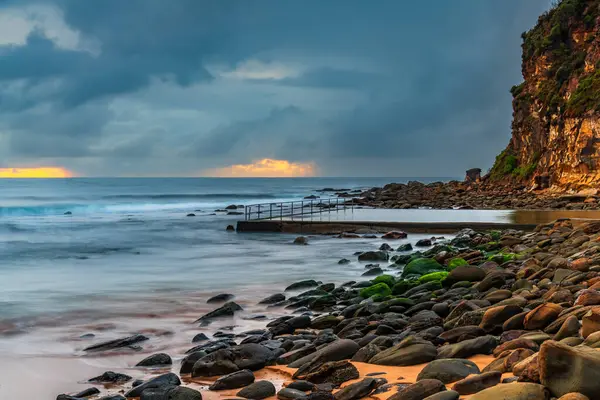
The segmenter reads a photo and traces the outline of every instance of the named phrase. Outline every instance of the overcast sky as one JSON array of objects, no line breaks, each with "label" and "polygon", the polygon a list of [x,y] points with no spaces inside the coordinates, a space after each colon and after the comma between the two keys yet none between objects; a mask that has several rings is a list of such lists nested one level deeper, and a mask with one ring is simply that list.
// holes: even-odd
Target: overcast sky
[{"label": "overcast sky", "polygon": [[198,176],[204,171],[265,158],[314,163],[323,176],[460,176],[470,167],[490,168],[496,154],[505,147],[510,136],[511,108],[510,86],[520,83],[521,33],[534,25],[539,14],[549,7],[549,0],[236,0],[57,0],[35,1],[0,0],[0,167],[58,165],[84,176]]}]

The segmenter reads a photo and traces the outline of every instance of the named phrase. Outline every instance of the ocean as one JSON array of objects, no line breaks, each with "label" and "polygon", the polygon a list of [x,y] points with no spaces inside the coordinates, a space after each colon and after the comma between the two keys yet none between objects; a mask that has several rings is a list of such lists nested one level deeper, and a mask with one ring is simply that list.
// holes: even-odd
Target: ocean
[{"label": "ocean", "polygon": [[[295,235],[275,234],[241,234],[226,231],[226,226],[244,217],[215,211],[228,206],[303,199],[307,195],[329,196],[319,188],[363,189],[411,179],[372,178],[220,179],[216,178],[164,179],[133,179],[0,180],[0,360],[0,376],[22,373],[10,381],[0,382],[0,396],[52,398],[89,374],[108,369],[128,368],[132,361],[126,356],[103,358],[82,357],[81,349],[90,344],[80,336],[106,340],[139,332],[150,332],[153,338],[144,348],[145,352],[164,350],[183,352],[199,329],[192,321],[214,307],[205,303],[211,295],[224,292],[235,294],[236,300],[247,307],[246,318],[253,313],[269,312],[256,307],[257,300],[280,291],[292,282],[308,278],[337,283],[359,279],[365,267],[356,261],[343,266],[336,263],[340,258],[357,259],[352,255],[357,251],[377,249],[384,241],[369,239],[341,239],[325,236],[309,238],[309,246],[292,246]],[[47,386],[33,388],[21,383],[31,374],[48,378]],[[72,377],[48,373],[54,368],[76,371]],[[252,327],[252,318],[236,321],[241,326]],[[409,242],[425,236],[411,235]]]}]

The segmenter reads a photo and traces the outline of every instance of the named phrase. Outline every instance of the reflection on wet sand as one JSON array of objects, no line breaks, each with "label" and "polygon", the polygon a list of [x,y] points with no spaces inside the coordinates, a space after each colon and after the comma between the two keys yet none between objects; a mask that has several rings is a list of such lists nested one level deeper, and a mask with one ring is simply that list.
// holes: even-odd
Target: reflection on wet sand
[{"label": "reflection on wet sand", "polygon": [[596,210],[515,210],[508,213],[509,222],[523,224],[542,224],[561,219],[572,219],[575,223],[579,222],[589,222],[589,220],[600,220],[600,211]]}]

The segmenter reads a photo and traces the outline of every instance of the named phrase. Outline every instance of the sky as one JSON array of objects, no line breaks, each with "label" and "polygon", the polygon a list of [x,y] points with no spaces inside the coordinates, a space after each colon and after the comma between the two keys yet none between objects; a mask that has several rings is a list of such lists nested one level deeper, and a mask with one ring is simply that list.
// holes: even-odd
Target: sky
[{"label": "sky", "polygon": [[510,87],[521,82],[521,33],[531,28],[541,13],[549,8],[549,0],[412,0],[55,0],[0,0],[0,168],[6,171],[42,167],[60,167],[77,176],[225,176],[271,168],[289,168],[281,173],[328,176],[459,176],[471,167],[489,168],[510,137],[511,105]]}]

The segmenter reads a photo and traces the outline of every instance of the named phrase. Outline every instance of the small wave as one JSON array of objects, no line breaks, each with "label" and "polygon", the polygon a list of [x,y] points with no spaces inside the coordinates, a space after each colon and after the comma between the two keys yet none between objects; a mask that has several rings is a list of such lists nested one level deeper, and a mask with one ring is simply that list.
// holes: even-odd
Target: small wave
[{"label": "small wave", "polygon": [[185,200],[196,199],[200,200],[204,199],[273,199],[276,197],[270,194],[254,193],[212,193],[208,194],[124,194],[103,196],[102,199],[109,200],[142,200],[146,199],[157,200],[176,200],[181,199]]}]

